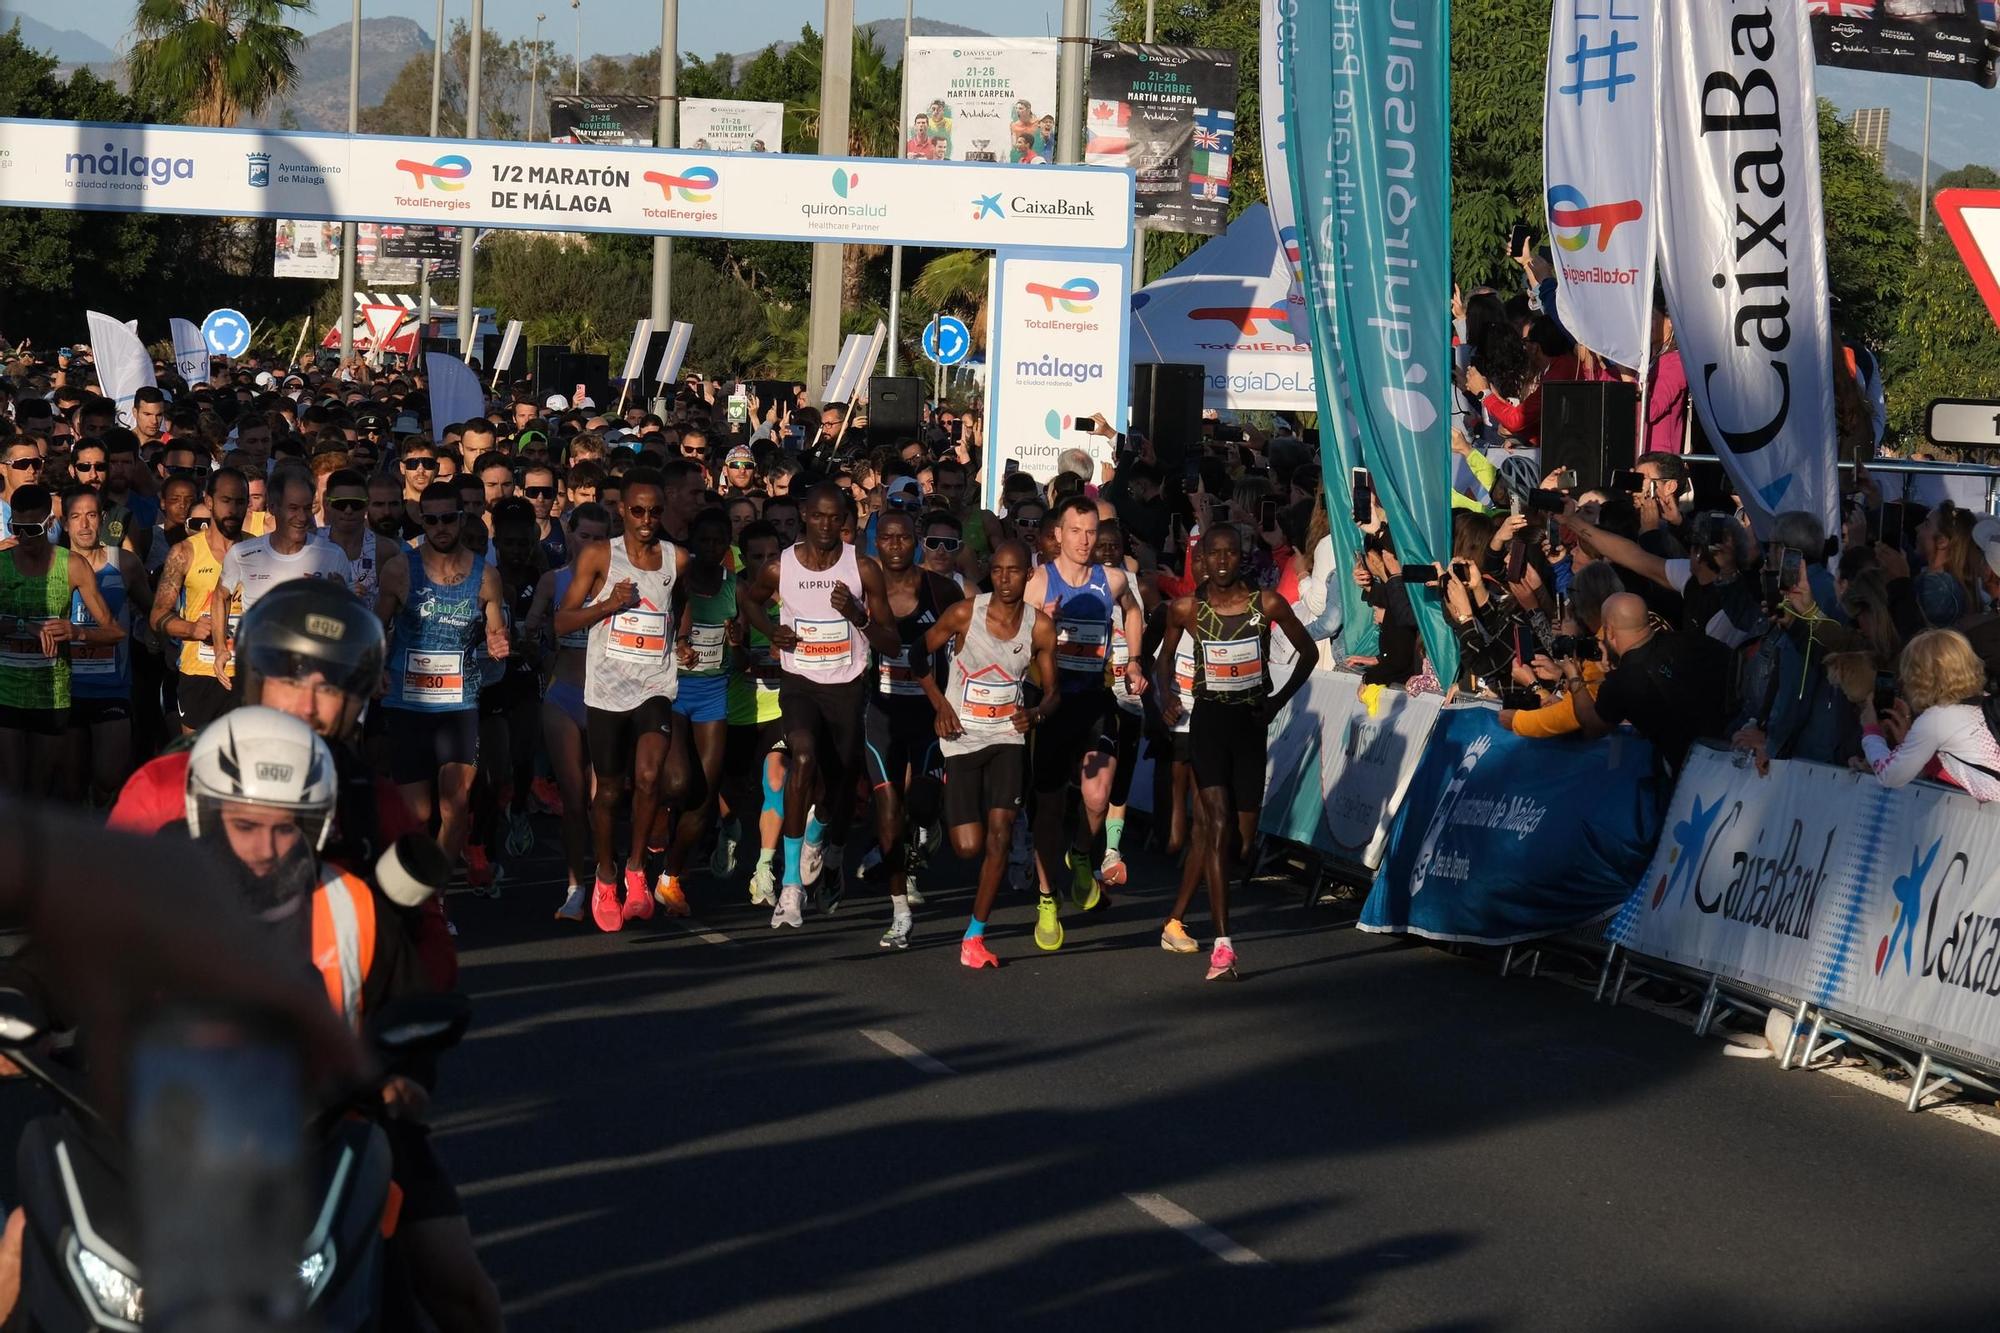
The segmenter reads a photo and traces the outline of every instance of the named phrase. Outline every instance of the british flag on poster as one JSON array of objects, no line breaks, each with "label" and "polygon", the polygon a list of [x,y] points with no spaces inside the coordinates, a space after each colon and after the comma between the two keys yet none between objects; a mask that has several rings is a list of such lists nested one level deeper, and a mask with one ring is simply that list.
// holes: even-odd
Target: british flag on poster
[{"label": "british flag on poster", "polygon": [[1130,129],[1131,105],[1123,100],[1097,99],[1089,102],[1087,112],[1088,131],[1085,152],[1086,164],[1093,165],[1127,166],[1132,145]]},{"label": "british flag on poster", "polygon": [[1808,13],[1836,18],[1874,17],[1877,0],[1808,0]]}]

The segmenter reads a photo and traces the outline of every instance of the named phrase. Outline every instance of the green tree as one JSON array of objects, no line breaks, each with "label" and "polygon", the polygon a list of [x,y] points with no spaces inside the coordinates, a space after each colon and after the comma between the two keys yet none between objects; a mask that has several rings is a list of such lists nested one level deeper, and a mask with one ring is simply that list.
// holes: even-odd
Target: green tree
[{"label": "green tree", "polygon": [[187,118],[197,124],[226,127],[235,126],[244,115],[257,115],[274,97],[290,88],[296,74],[294,53],[304,36],[288,22],[296,12],[310,11],[310,0],[140,0],[134,22],[135,42],[128,60],[133,87],[146,90],[159,100],[185,107]]},{"label": "green tree", "polygon": [[1874,159],[1865,152],[1829,101],[1819,104],[1819,137],[1823,207],[1830,287],[1836,298],[1836,321],[1841,334],[1881,348],[1897,325],[1897,311],[1916,253],[1916,225],[1901,199]]},{"label": "green tree", "polygon": [[[533,80],[536,44],[530,39],[503,40],[490,28],[482,40],[479,138],[508,139],[524,136],[527,126],[527,100]],[[426,136],[429,132],[432,56],[426,52],[406,62],[379,103],[362,109],[359,120],[362,133]],[[470,62],[470,28],[464,21],[454,21],[448,37],[440,87],[439,135],[445,137],[462,137],[465,130],[466,86]],[[538,136],[547,133],[546,98],[562,90],[556,77],[558,54],[553,43],[545,40],[540,47],[540,80],[536,126]]]},{"label": "green tree", "polygon": [[[2000,335],[1953,242],[1943,229],[1933,205],[1927,234],[1903,280],[1893,333],[1881,355],[1889,415],[1889,438],[1910,447],[1922,443],[1929,402],[1942,397],[2000,398]],[[1938,191],[1953,188],[2000,188],[2000,173],[1975,164],[1946,174],[1935,183]]]},{"label": "green tree", "polygon": [[1544,80],[1552,10],[1547,0],[1453,0],[1451,68],[1452,229],[1455,277],[1466,286],[1491,285],[1505,291],[1517,288],[1520,274],[1506,253],[1512,227],[1523,223],[1540,232],[1546,228],[1542,148]]}]

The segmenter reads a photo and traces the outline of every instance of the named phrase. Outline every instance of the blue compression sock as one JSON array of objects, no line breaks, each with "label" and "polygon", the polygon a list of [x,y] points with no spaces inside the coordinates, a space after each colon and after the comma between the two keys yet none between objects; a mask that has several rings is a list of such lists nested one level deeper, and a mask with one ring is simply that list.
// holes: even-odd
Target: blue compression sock
[{"label": "blue compression sock", "polygon": [[804,832],[804,841],[819,845],[824,839],[824,826],[816,816],[816,809],[809,809]]},{"label": "blue compression sock", "polygon": [[785,885],[802,885],[800,876],[804,839],[784,836],[782,842],[785,863],[784,867]]},{"label": "blue compression sock", "polygon": [[983,937],[986,926],[986,923],[974,918],[969,923],[964,935],[968,939]]}]

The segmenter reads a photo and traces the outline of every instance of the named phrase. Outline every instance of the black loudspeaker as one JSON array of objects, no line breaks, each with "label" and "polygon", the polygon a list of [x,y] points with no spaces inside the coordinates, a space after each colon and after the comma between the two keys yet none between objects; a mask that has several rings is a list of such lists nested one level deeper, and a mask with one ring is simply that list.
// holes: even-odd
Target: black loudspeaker
[{"label": "black loudspeaker", "polygon": [[[602,354],[566,352],[557,359],[558,378],[548,393],[562,394],[575,404],[575,389],[580,384],[584,386],[585,394],[595,402],[595,412],[611,415],[619,395],[612,389],[609,355]],[[644,396],[635,392],[627,396],[628,407],[633,402],[646,403]]]},{"label": "black loudspeaker", "polygon": [[531,362],[533,370],[533,394],[538,401],[543,401],[552,393],[560,392],[567,395],[572,385],[561,385],[562,373],[561,359],[569,354],[568,345],[539,345],[534,348]]},{"label": "black loudspeaker", "polygon": [[1131,430],[1151,440],[1162,469],[1170,476],[1180,473],[1188,450],[1200,447],[1205,370],[1202,365],[1171,363],[1135,363],[1133,369],[1131,404]]},{"label": "black loudspeaker", "polygon": [[869,445],[898,444],[920,437],[923,428],[926,400],[922,378],[907,376],[871,376],[868,382],[867,436]]},{"label": "black loudspeaker", "polygon": [[[504,337],[504,333],[488,333],[481,336],[480,364],[487,373],[487,377],[490,382]],[[511,369],[505,374],[508,382],[521,377],[516,369]],[[517,343],[515,355],[517,366],[520,360],[520,350]]]},{"label": "black loudspeaker", "polygon": [[427,354],[431,352],[437,352],[456,356],[458,352],[457,346],[447,339],[439,337],[426,336],[421,339],[422,351]]},{"label": "black loudspeaker", "polygon": [[1632,467],[1637,454],[1638,385],[1624,382],[1578,382],[1556,381],[1542,384],[1541,468],[1545,474],[1564,467],[1576,470],[1580,487],[1587,489],[1603,487],[1615,470]]}]

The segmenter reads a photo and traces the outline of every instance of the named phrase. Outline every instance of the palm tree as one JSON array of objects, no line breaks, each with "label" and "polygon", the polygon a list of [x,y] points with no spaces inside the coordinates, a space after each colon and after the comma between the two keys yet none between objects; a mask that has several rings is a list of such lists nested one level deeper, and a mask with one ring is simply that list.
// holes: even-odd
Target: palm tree
[{"label": "palm tree", "polygon": [[291,86],[297,74],[293,54],[304,38],[288,21],[294,11],[310,11],[310,0],[140,0],[135,20],[136,39],[129,60],[134,86],[183,109],[188,122],[219,127],[233,127],[246,115],[253,116]]},{"label": "palm tree", "polygon": [[983,347],[986,339],[989,252],[976,250],[960,250],[946,253],[926,264],[912,287],[912,299],[919,310],[961,315],[968,325],[975,347]]},{"label": "palm tree", "polygon": [[[863,29],[854,34],[850,85],[849,130],[845,153],[851,156],[893,157],[897,155],[901,67],[890,65],[871,31]],[[862,301],[864,266],[887,252],[885,246],[850,243],[843,252],[842,309],[855,311]],[[816,88],[809,98],[788,108],[788,119],[795,119],[802,135],[817,142],[821,134]],[[835,154],[840,148],[821,143],[818,152]]]}]

